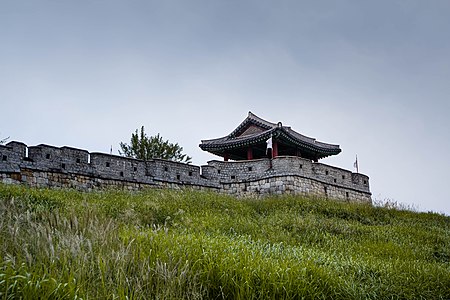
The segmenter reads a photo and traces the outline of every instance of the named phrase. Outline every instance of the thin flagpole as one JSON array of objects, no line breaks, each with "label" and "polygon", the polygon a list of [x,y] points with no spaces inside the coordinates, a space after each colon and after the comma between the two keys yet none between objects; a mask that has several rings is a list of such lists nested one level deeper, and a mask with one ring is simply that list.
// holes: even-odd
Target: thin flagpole
[{"label": "thin flagpole", "polygon": [[356,159],[354,165],[354,166],[356,169],[357,173],[359,173],[358,159],[356,154]]}]

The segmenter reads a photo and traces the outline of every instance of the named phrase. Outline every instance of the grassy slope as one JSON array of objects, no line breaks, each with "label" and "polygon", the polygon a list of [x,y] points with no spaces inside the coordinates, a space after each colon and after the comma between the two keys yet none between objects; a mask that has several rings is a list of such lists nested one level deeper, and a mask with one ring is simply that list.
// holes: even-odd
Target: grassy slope
[{"label": "grassy slope", "polygon": [[283,197],[260,200],[241,200],[213,193],[181,191],[152,190],[140,193],[113,192],[83,193],[72,191],[38,190],[24,187],[0,185],[0,299],[65,298],[103,299],[107,298],[166,299],[228,298],[347,299],[450,299],[450,217],[430,213],[420,213],[299,197]]}]

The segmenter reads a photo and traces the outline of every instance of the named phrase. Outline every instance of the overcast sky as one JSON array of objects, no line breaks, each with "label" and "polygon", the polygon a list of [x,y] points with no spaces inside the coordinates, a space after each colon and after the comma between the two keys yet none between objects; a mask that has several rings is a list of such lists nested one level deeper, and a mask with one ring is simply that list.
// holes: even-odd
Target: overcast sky
[{"label": "overcast sky", "polygon": [[115,154],[121,141],[128,142],[132,132],[143,124],[150,135],[160,133],[165,138],[180,144],[198,166],[216,158],[197,147],[201,140],[226,136],[244,119],[249,111],[269,121],[281,121],[301,133],[324,142],[339,144],[343,153],[322,162],[351,170],[357,153],[361,172],[369,176],[373,199],[398,201],[422,211],[434,211],[450,215],[449,187],[450,157],[450,1],[284,1],[244,0],[230,1],[58,0],[0,0],[0,138],[7,137],[32,145],[44,143],[56,146],[69,146],[109,153],[112,144]]}]

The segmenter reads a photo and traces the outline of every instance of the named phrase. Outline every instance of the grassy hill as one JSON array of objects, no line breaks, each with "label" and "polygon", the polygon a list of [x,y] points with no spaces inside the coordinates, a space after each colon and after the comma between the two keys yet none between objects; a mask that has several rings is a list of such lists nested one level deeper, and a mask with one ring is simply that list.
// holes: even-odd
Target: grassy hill
[{"label": "grassy hill", "polygon": [[432,213],[421,213],[309,198],[288,196],[268,198],[264,200],[241,200],[213,193],[186,191],[152,190],[136,193],[114,191],[90,193],[61,190],[38,190],[25,187],[0,185],[0,299],[80,299],[286,299],[450,299],[450,217]]}]

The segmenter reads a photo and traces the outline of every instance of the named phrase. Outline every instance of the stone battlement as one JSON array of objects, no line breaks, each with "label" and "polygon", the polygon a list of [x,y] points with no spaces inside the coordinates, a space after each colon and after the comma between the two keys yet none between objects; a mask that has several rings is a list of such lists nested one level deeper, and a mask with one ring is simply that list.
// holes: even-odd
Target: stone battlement
[{"label": "stone battlement", "polygon": [[150,187],[165,187],[174,188],[191,187],[197,189],[207,189],[240,196],[256,196],[272,194],[307,194],[350,201],[371,202],[368,176],[294,156],[279,156],[273,159],[261,159],[227,162],[214,160],[201,167],[188,164],[158,159],[146,161],[102,153],[91,153],[85,150],[68,147],[57,147],[46,145],[28,146],[23,143],[14,141],[0,147],[0,181],[6,183],[21,183],[38,187],[49,187],[72,188],[84,190],[113,187],[120,187],[132,190]]}]

